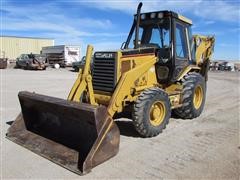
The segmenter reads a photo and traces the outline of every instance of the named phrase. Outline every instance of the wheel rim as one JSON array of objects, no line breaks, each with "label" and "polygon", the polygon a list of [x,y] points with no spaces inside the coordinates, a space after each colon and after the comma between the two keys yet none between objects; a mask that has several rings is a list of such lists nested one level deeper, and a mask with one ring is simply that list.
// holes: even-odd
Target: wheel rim
[{"label": "wheel rim", "polygon": [[163,121],[165,117],[166,111],[166,109],[164,103],[160,101],[158,101],[153,104],[152,105],[150,109],[150,123],[154,126],[159,126]]},{"label": "wheel rim", "polygon": [[195,109],[199,109],[202,103],[203,97],[203,90],[201,86],[199,84],[195,89],[194,93],[193,102]]}]

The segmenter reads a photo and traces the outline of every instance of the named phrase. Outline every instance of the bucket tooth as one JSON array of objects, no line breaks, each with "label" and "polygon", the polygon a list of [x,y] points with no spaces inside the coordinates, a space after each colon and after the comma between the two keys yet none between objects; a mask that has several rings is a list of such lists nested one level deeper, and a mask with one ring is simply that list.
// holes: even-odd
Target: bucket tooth
[{"label": "bucket tooth", "polygon": [[22,110],[7,132],[7,138],[16,143],[62,166],[80,175],[90,172],[92,168],[102,163],[117,154],[119,149],[120,134],[117,126],[113,120],[108,114],[106,107],[102,106],[94,106],[87,104],[74,102],[29,92],[23,91],[18,94]]}]

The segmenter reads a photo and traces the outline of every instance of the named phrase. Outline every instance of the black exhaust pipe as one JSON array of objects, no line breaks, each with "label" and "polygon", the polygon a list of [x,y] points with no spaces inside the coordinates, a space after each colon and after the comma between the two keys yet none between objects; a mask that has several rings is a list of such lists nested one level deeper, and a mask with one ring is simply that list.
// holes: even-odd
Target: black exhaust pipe
[{"label": "black exhaust pipe", "polygon": [[136,23],[135,38],[135,48],[138,48],[139,46],[138,42],[139,40],[139,30],[140,18],[141,8],[143,4],[144,3],[140,2],[137,9],[137,16]]}]

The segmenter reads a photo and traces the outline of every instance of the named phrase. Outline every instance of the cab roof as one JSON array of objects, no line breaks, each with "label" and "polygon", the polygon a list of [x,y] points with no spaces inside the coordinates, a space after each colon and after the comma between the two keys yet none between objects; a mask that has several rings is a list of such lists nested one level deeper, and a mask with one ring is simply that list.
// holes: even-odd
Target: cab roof
[{"label": "cab roof", "polygon": [[[180,20],[191,25],[192,25],[192,20],[189,19],[177,13],[172,11],[164,10],[165,11],[160,11],[150,12],[142,13],[140,14],[141,20],[146,19],[155,19],[159,18],[159,19],[163,17],[169,17],[169,16]],[[136,17],[136,14],[133,16]],[[145,15],[145,19],[144,17]]]}]

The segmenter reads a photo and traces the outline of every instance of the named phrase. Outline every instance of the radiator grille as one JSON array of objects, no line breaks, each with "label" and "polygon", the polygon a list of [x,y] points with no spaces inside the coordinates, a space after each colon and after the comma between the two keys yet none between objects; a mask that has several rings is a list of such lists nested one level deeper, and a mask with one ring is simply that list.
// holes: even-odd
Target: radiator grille
[{"label": "radiator grille", "polygon": [[94,90],[98,90],[108,92],[113,92],[114,90],[116,77],[115,75],[116,61],[115,63],[116,55],[114,52],[114,56],[111,58],[100,58],[94,57],[93,64],[92,75],[93,79],[92,81]]}]

